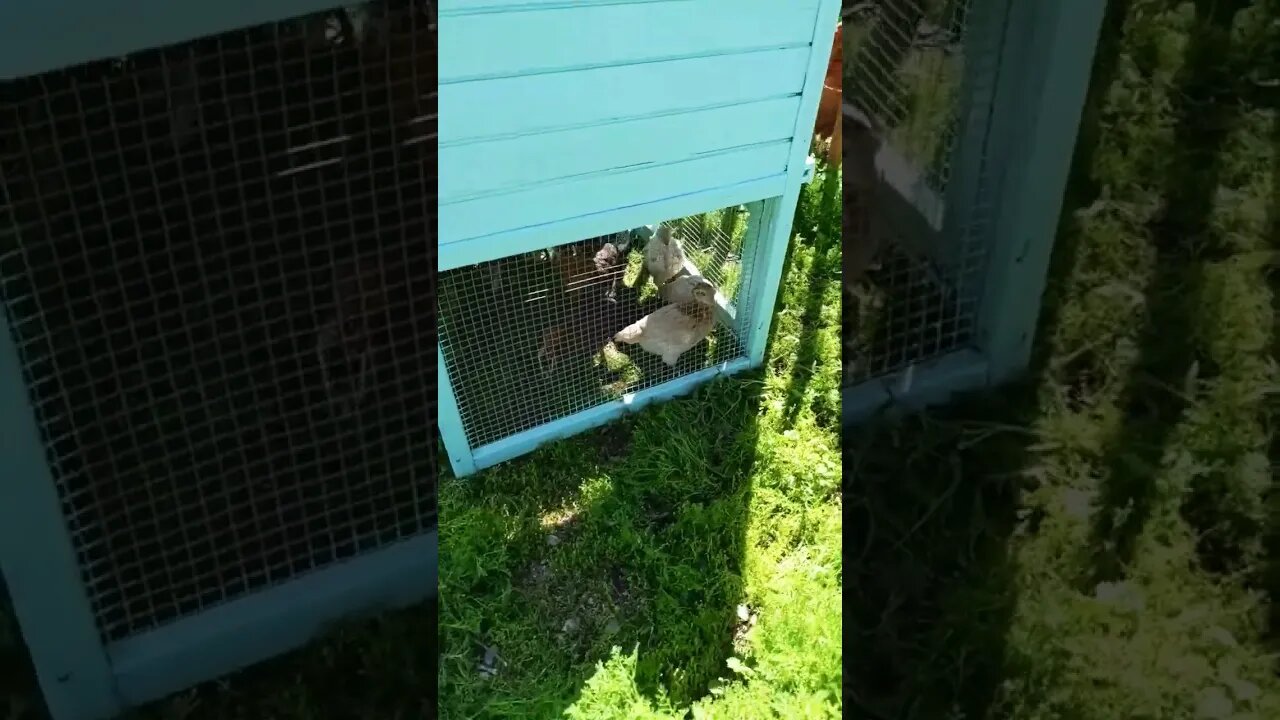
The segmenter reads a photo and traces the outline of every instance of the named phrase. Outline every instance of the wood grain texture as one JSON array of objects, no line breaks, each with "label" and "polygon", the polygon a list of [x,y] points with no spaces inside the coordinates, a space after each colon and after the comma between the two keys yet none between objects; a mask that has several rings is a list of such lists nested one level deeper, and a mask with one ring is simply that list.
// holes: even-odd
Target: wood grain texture
[{"label": "wood grain texture", "polygon": [[603,213],[617,208],[675,198],[707,189],[770,177],[786,171],[792,143],[784,141],[759,144],[658,166],[611,171],[562,182],[544,184],[511,193],[493,195],[441,205],[439,211],[439,231],[442,245],[593,213]]},{"label": "wood grain texture", "polygon": [[[752,295],[747,306],[721,310],[730,323],[751,326],[752,342],[762,348],[773,306],[772,296],[776,296],[796,201],[808,171],[806,161],[837,14],[837,0],[584,0],[445,0],[441,4],[440,168],[439,267],[442,271],[631,227],[752,202],[768,219],[752,218]],[[455,473],[460,476],[533,450],[538,445],[606,422],[631,407],[684,392],[722,372],[741,369],[759,361],[754,355],[669,382],[479,448],[470,447],[456,409],[441,424]]]},{"label": "wood grain texture", "polygon": [[[469,140],[491,139],[704,109],[799,95],[804,86],[808,48],[792,48],[688,59],[440,85],[439,97],[439,143],[446,144]],[[449,31],[448,22],[442,20],[442,36]]]},{"label": "wood grain texture", "polygon": [[706,154],[757,144],[790,140],[799,104],[798,96],[730,106],[480,142],[442,145],[439,152],[442,205],[486,194],[508,192],[543,183],[612,170],[674,163]]},{"label": "wood grain texture", "polygon": [[652,62],[657,60],[739,53],[748,50],[807,46],[818,5],[817,0],[794,0],[785,3],[774,0],[673,0],[666,2],[623,3],[603,5],[581,4],[523,8],[501,13],[446,16],[446,31],[441,33],[441,84],[471,79],[515,76]]}]

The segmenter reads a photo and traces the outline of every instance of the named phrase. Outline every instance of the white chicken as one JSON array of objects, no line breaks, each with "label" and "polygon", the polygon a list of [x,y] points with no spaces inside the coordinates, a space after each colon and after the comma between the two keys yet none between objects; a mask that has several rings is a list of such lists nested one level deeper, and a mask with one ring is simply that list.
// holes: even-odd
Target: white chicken
[{"label": "white chicken", "polygon": [[659,289],[683,271],[685,258],[681,242],[673,236],[671,228],[662,224],[657,230],[656,235],[645,245],[644,262],[634,284],[637,290],[642,288],[647,278],[651,276]]}]

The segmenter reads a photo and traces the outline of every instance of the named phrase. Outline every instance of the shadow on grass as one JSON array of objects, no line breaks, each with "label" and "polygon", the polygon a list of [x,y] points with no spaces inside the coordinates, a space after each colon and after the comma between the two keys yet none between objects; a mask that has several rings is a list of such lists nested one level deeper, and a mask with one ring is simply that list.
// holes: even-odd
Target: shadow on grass
[{"label": "shadow on grass", "polygon": [[1104,452],[1105,482],[1093,535],[1094,575],[1083,579],[1088,585],[1119,579],[1132,558],[1135,542],[1150,515],[1157,474],[1169,441],[1187,402],[1178,391],[1196,362],[1202,379],[1217,374],[1204,358],[1197,358],[1189,342],[1187,319],[1192,316],[1197,297],[1187,289],[1195,284],[1197,259],[1220,256],[1222,250],[1207,245],[1208,224],[1219,180],[1223,147],[1240,108],[1231,96],[1237,89],[1239,68],[1223,60],[1232,57],[1231,26],[1235,14],[1249,3],[1239,0],[1228,2],[1196,1],[1197,25],[1190,35],[1185,62],[1170,94],[1176,124],[1173,145],[1175,150],[1164,191],[1164,212],[1150,226],[1156,253],[1154,276],[1146,292],[1146,316],[1138,336],[1137,358],[1125,386],[1127,395],[1121,404],[1125,424]]},{"label": "shadow on grass", "polygon": [[614,646],[638,650],[634,685],[646,696],[685,705],[702,696],[725,671],[741,624],[736,611],[745,594],[742,582],[752,474],[756,459],[760,382],[750,376],[704,386],[688,401],[663,404],[463,481],[449,481],[442,496],[441,573],[442,717],[557,717],[578,700],[582,688]]},{"label": "shadow on grass", "polygon": [[[818,198],[817,207],[807,207],[802,196],[794,226],[799,233],[811,233],[816,242],[816,251],[811,258],[807,276],[807,291],[799,327],[810,328],[817,327],[823,310],[828,285],[838,264],[827,262],[827,254],[841,233],[837,222],[823,222],[839,219],[840,187],[841,175],[829,171],[816,175],[822,185]],[[815,364],[819,358],[818,332],[807,332],[801,336],[788,383],[786,403],[782,414],[785,427],[792,427],[804,405],[806,395],[816,370]],[[785,257],[783,277],[790,276],[794,259],[794,240]]]},{"label": "shadow on grass", "polygon": [[232,718],[305,718],[309,720],[385,720],[389,718],[436,718],[438,662],[437,641],[437,602],[432,600],[411,608],[337,625],[310,646],[224,680],[210,682],[128,716],[135,720],[220,720]]},{"label": "shadow on grass", "polygon": [[[1267,640],[1273,648],[1280,649],[1280,482],[1276,478],[1276,469],[1280,467],[1280,432],[1273,428],[1271,445],[1269,454],[1273,470],[1273,477],[1270,491],[1267,524],[1263,538],[1265,565],[1263,569],[1262,585],[1269,598],[1268,607]],[[1271,139],[1271,175],[1273,186],[1272,202],[1269,208],[1268,224],[1272,250],[1280,253],[1280,87],[1260,103],[1274,113]],[[1272,357],[1280,360],[1280,290],[1272,279],[1272,315],[1274,326],[1272,332]],[[1273,423],[1280,418],[1280,398],[1273,393],[1268,411]],[[1280,77],[1280,61],[1272,61],[1270,68],[1273,77]]]},{"label": "shadow on grass", "polygon": [[47,720],[47,714],[29,657],[25,649],[18,627],[4,578],[0,576],[0,717],[9,720]]},{"label": "shadow on grass", "polygon": [[922,720],[947,717],[986,717],[1002,676],[1006,630],[1016,601],[1007,544],[1015,523],[1018,491],[1017,472],[1025,463],[1021,433],[988,432],[998,424],[1029,422],[1022,392],[1010,405],[997,400],[1014,394],[1007,392],[972,404],[961,403],[945,412],[873,423],[846,435],[845,448],[853,453],[845,469],[846,584],[845,599],[852,630],[846,632],[845,704],[856,716],[890,720]]},{"label": "shadow on grass", "polygon": [[[244,718],[305,718],[309,720],[387,720],[395,718],[427,719],[436,717],[437,691],[436,603],[431,601],[412,608],[338,626],[308,647],[258,665],[245,672],[210,682],[122,716],[122,720],[225,720]],[[0,595],[0,716],[8,720],[48,720],[48,714],[5,596]]]}]

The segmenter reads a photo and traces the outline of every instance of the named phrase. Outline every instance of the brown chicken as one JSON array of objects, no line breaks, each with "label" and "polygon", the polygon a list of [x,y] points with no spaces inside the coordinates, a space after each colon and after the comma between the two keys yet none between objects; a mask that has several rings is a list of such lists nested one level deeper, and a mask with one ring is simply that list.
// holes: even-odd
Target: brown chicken
[{"label": "brown chicken", "polygon": [[376,361],[386,344],[387,298],[381,267],[373,260],[358,260],[348,262],[336,268],[333,301],[334,312],[317,331],[315,348],[329,398],[340,414],[350,414],[358,408],[367,392]]},{"label": "brown chicken", "polygon": [[644,311],[634,297],[624,296],[613,303],[601,303],[589,296],[575,298],[562,298],[551,315],[553,319],[539,334],[536,359],[547,380],[577,373],[582,367],[578,362],[595,356],[611,341],[618,327],[627,325],[643,315]]},{"label": "brown chicken", "polygon": [[614,341],[629,344],[639,344],[642,349],[659,356],[669,367],[674,367],[682,354],[695,346],[708,336],[716,320],[713,309],[716,287],[704,278],[698,278],[691,281],[688,290],[691,299],[685,302],[669,304],[629,325],[614,336]]},{"label": "brown chicken", "polygon": [[839,168],[842,161],[842,114],[841,110],[843,73],[843,52],[842,25],[837,25],[823,86],[814,129],[814,136],[819,139],[827,137],[830,141],[828,152],[828,161],[833,168]]}]

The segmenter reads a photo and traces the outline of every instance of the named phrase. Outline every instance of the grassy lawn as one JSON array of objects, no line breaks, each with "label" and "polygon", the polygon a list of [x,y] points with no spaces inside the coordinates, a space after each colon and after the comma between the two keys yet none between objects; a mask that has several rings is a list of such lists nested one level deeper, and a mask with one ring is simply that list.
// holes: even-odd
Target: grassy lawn
[{"label": "grassy lawn", "polygon": [[845,440],[858,455],[859,471],[845,476],[850,567],[849,712],[855,717],[908,719],[1254,719],[1280,717],[1280,680],[1276,665],[1280,548],[1280,508],[1274,482],[1277,369],[1274,265],[1280,237],[1280,137],[1275,90],[1260,81],[1280,77],[1277,3],[1132,1],[1113,2],[1068,206],[1059,239],[1034,378],[1026,384],[924,416],[882,422],[860,429]]},{"label": "grassy lawn", "polygon": [[840,717],[841,637],[841,508],[839,496],[839,357],[838,216],[830,202],[823,209],[822,174],[805,191],[767,364],[762,371],[716,382],[688,398],[668,403],[463,481],[445,480],[441,493],[440,709],[442,718],[685,718],[831,718]]}]

